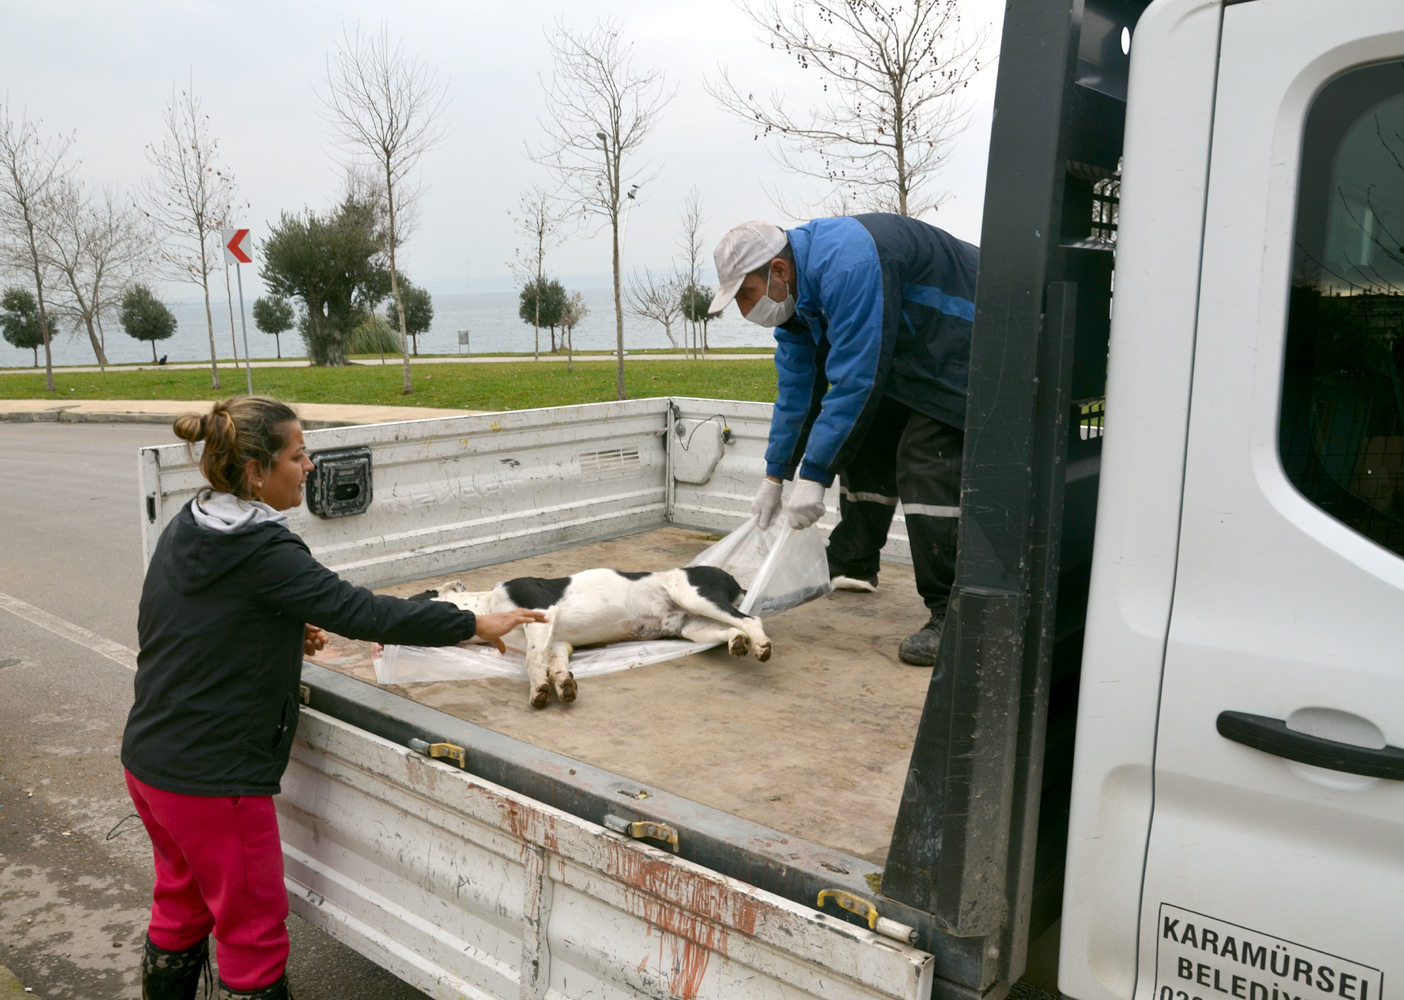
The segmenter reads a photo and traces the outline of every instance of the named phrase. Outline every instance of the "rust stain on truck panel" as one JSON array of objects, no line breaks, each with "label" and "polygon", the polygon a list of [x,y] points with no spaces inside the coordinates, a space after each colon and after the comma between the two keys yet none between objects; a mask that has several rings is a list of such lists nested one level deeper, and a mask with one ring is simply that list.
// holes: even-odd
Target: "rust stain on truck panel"
[{"label": "rust stain on truck panel", "polygon": [[529,843],[536,844],[553,853],[559,853],[558,836],[555,817],[510,799],[498,798],[497,804],[505,819],[508,827],[513,834]]}]

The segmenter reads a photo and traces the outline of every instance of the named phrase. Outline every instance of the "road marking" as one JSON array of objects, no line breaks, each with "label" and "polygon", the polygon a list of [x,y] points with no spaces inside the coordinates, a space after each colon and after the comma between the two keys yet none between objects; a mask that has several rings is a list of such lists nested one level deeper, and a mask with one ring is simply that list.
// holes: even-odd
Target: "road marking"
[{"label": "road marking", "polygon": [[114,661],[133,671],[137,670],[137,658],[135,652],[122,645],[60,618],[0,591],[0,608]]}]

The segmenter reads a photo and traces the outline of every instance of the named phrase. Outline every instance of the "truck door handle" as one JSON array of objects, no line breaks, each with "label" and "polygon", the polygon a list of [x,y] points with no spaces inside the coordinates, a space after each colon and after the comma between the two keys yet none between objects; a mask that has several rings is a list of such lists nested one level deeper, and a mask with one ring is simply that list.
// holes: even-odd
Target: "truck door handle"
[{"label": "truck door handle", "polygon": [[1225,738],[1264,752],[1309,765],[1358,775],[1404,781],[1404,749],[1396,747],[1371,748],[1336,741],[1289,729],[1283,720],[1240,712],[1224,711],[1219,714],[1216,725],[1218,732]]}]

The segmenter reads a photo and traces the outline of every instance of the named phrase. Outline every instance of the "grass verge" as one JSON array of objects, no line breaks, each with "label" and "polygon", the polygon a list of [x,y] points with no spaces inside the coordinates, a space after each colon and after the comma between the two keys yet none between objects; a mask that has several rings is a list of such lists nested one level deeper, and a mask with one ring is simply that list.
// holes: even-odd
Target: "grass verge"
[{"label": "grass verge", "polygon": [[[564,362],[426,366],[412,368],[414,393],[404,395],[400,365],[361,364],[334,368],[270,368],[253,370],[255,392],[291,402],[439,407],[478,410],[516,409],[606,401],[616,398],[614,362],[576,362],[573,374]],[[0,398],[46,400],[203,400],[244,391],[244,372],[221,369],[222,390],[213,390],[208,370],[165,370],[90,372],[55,372],[56,393],[45,392],[43,372],[0,378]],[[689,362],[679,357],[677,365],[659,361],[625,365],[626,388],[629,398],[676,395],[774,402],[777,393],[774,362],[763,360]]]}]

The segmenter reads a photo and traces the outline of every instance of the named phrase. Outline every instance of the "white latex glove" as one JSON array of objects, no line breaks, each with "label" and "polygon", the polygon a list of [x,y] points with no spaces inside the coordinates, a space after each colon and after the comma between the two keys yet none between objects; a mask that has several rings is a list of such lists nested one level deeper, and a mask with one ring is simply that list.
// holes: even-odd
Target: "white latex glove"
[{"label": "white latex glove", "polygon": [[801,530],[814,524],[823,516],[826,510],[824,499],[826,488],[818,482],[805,479],[797,479],[789,498],[785,504],[785,512],[789,526],[796,530]]},{"label": "white latex glove", "polygon": [[781,504],[782,488],[781,482],[766,478],[752,503],[752,514],[757,518],[759,527],[764,530],[768,528]]}]

